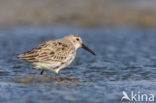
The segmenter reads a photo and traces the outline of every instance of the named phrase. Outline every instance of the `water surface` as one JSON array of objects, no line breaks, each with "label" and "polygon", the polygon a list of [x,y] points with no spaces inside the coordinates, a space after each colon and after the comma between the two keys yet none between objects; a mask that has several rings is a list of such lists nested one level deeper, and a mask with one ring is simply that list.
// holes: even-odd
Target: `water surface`
[{"label": "water surface", "polygon": [[[121,99],[122,95],[122,91],[126,91],[128,94],[132,91],[136,92],[140,91],[142,93],[153,93],[156,97],[156,45],[156,30],[152,29],[145,29],[125,27],[115,28],[84,29],[80,28],[64,27],[56,27],[26,26],[16,26],[18,27],[2,28],[0,30],[0,81],[0,99],[1,103],[67,103],[119,103]],[[78,33],[83,39],[85,44],[97,53],[96,57],[87,52],[82,49],[78,49],[77,56],[73,63],[65,69],[60,72],[60,77],[55,79],[55,74],[50,71],[46,71],[43,76],[39,75],[40,71],[32,68],[29,64],[23,61],[16,58],[15,55],[26,51],[31,49],[39,44],[44,42],[48,40],[55,39],[62,37],[70,33]]]}]

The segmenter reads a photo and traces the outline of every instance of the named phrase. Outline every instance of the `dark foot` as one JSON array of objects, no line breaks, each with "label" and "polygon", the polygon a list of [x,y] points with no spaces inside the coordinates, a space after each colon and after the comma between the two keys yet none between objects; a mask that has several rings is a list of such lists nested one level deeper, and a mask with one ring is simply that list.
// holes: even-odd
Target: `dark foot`
[{"label": "dark foot", "polygon": [[41,76],[43,74],[44,70],[42,70],[40,74]]}]

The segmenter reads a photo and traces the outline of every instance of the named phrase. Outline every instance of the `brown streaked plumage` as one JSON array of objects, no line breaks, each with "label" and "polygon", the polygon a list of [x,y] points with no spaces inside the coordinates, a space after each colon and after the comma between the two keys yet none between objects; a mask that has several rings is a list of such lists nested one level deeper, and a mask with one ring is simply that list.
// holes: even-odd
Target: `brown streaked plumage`
[{"label": "brown streaked plumage", "polygon": [[41,74],[42,74],[44,70],[51,70],[57,73],[58,75],[59,70],[62,69],[70,64],[74,59],[76,55],[76,52],[78,48],[83,48],[95,55],[96,54],[92,51],[82,43],[82,39],[77,35],[75,34],[71,34],[61,39],[53,40],[46,42],[32,49],[32,50],[19,55],[17,57],[30,63],[34,68],[38,69],[42,69]]}]

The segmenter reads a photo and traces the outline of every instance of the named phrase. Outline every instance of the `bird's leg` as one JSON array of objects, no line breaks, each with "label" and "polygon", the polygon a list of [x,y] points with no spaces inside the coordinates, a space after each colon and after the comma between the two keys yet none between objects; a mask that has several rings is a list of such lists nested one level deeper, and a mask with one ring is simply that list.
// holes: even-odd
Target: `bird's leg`
[{"label": "bird's leg", "polygon": [[55,75],[57,78],[59,76],[57,72]]},{"label": "bird's leg", "polygon": [[60,79],[59,78],[59,76],[58,72],[54,72],[56,73],[55,76],[56,80]]},{"label": "bird's leg", "polygon": [[44,71],[43,69],[40,73],[40,75],[42,75]]},{"label": "bird's leg", "polygon": [[56,69],[55,72],[55,77],[56,77],[60,76],[57,74],[59,73],[59,69]]}]

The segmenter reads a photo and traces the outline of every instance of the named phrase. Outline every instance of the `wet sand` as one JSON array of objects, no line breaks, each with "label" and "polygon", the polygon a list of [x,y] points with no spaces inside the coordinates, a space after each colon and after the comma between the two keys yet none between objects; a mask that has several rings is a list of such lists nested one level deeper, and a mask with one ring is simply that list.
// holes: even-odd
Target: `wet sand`
[{"label": "wet sand", "polygon": [[24,25],[61,25],[70,26],[91,27],[111,26],[126,25],[132,25],[144,27],[151,27],[156,26],[156,11],[155,13],[156,5],[156,1],[154,0],[122,0],[64,0],[66,1],[58,0],[5,0],[0,0],[0,26]]}]

